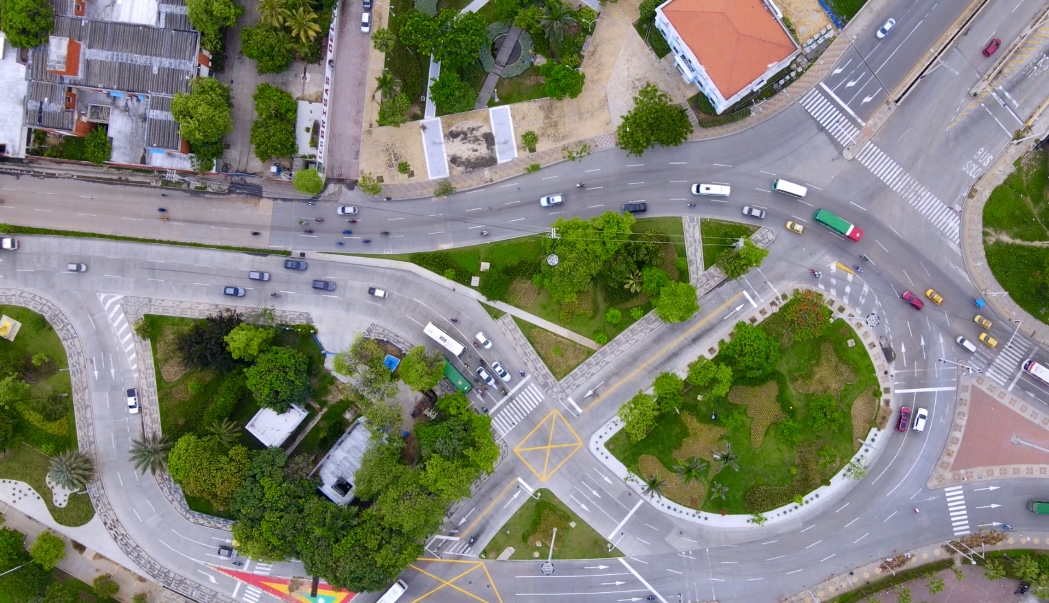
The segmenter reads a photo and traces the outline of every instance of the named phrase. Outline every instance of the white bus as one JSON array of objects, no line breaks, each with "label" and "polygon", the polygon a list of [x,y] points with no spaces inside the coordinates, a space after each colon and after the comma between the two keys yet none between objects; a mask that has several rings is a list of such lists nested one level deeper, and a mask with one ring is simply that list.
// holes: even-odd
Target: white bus
[{"label": "white bus", "polygon": [[407,584],[399,578],[390,588],[376,603],[393,603],[399,599],[407,589]]},{"label": "white bus", "polygon": [[424,333],[435,341],[444,348],[457,357],[461,357],[466,348],[432,323],[428,323],[424,329]]},{"label": "white bus", "polygon": [[1035,378],[1041,381],[1047,385],[1049,385],[1049,368],[1036,362],[1032,358],[1024,361],[1022,366],[1023,370]]},{"label": "white bus", "polygon": [[805,197],[807,193],[807,188],[803,186],[781,179],[775,179],[772,184],[772,192],[781,192],[799,199]]}]

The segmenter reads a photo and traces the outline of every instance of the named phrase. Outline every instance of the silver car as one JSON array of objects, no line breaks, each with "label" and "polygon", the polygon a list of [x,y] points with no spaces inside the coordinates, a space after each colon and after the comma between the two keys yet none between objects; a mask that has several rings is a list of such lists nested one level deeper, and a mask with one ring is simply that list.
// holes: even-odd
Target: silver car
[{"label": "silver car", "polygon": [[493,362],[491,365],[492,371],[504,382],[510,383],[511,377],[509,373],[497,362]]},{"label": "silver car", "polygon": [[543,207],[550,207],[562,204],[564,203],[564,198],[563,194],[557,194],[553,195],[548,195],[540,198],[540,205]]},{"label": "silver car", "polygon": [[743,206],[742,211],[743,215],[761,219],[765,218],[765,212],[757,207],[747,206]]},{"label": "silver car", "polygon": [[261,271],[249,271],[249,279],[253,280],[262,281],[270,281],[270,273]]},{"label": "silver car", "polygon": [[879,39],[882,39],[886,37],[896,24],[896,20],[893,18],[889,18],[877,32],[875,36]]},{"label": "silver car", "polygon": [[488,385],[494,387],[496,383],[493,377],[482,367],[478,367],[476,370],[476,374]]}]

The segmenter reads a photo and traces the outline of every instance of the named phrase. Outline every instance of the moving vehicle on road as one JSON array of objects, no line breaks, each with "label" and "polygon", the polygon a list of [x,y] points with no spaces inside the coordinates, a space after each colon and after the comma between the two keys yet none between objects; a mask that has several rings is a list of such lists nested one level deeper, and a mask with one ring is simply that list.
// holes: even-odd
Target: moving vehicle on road
[{"label": "moving vehicle on road", "polygon": [[321,280],[312,280],[312,288],[317,290],[330,291],[336,291],[336,285],[333,281]]},{"label": "moving vehicle on road", "polygon": [[1023,362],[1022,366],[1023,370],[1033,377],[1041,381],[1047,385],[1049,385],[1049,368],[1036,362],[1034,359],[1028,359]]},{"label": "moving vehicle on road", "polygon": [[786,221],[786,229],[797,234],[803,234],[804,230],[804,226],[793,221]]},{"label": "moving vehicle on road", "polygon": [[337,209],[337,215],[357,215],[359,211],[357,206],[339,206]]},{"label": "moving vehicle on road", "polygon": [[231,546],[227,545],[220,545],[217,552],[220,557],[232,559],[236,556],[235,550]]},{"label": "moving vehicle on road", "polygon": [[975,345],[964,337],[960,336],[956,339],[956,343],[957,343],[966,350],[971,353],[976,353],[977,349]]},{"label": "moving vehicle on road", "polygon": [[993,337],[988,333],[984,332],[979,335],[979,340],[986,345],[992,349],[996,348],[998,344],[998,340]]},{"label": "moving vehicle on road", "polygon": [[493,377],[482,367],[477,367],[476,372],[477,376],[488,385],[494,387],[496,383]]},{"label": "moving vehicle on road", "polygon": [[901,299],[912,305],[916,310],[921,310],[924,306],[924,302],[918,297],[908,290],[901,295]]},{"label": "moving vehicle on road", "polygon": [[444,377],[456,387],[460,391],[465,394],[470,392],[473,388],[468,378],[447,360],[445,360],[443,373]]},{"label": "moving vehicle on road", "polygon": [[643,202],[633,202],[624,204],[623,209],[624,212],[633,213],[641,213],[647,211],[647,203]]},{"label": "moving vehicle on road", "polygon": [[541,197],[539,201],[542,207],[550,207],[563,204],[564,202],[564,198],[563,194],[555,194]]},{"label": "moving vehicle on road", "polygon": [[244,288],[232,286],[227,286],[223,288],[223,294],[228,296],[243,297],[246,295],[246,291]]},{"label": "moving vehicle on road", "polygon": [[889,18],[879,29],[876,34],[877,39],[884,39],[894,27],[896,24],[896,20],[893,18]]},{"label": "moving vehicle on road", "polygon": [[747,216],[753,217],[759,219],[763,219],[765,216],[765,212],[757,207],[753,207],[748,205],[742,208],[742,215]]},{"label": "moving vehicle on road", "polygon": [[774,192],[780,192],[796,198],[804,198],[807,193],[807,188],[803,186],[781,179],[777,179],[772,182],[771,190]]},{"label": "moving vehicle on road", "polygon": [[863,235],[863,231],[851,223],[832,213],[824,209],[820,209],[815,212],[814,217],[815,221],[821,224],[832,231],[844,237],[856,242],[860,241]]},{"label": "moving vehicle on road", "polygon": [[68,263],[67,266],[67,271],[79,273],[87,271],[87,266],[82,263]]},{"label": "moving vehicle on road", "polygon": [[475,338],[485,349],[491,349],[493,344],[485,335],[482,330],[476,333]]},{"label": "moving vehicle on road", "polygon": [[407,588],[407,585],[404,580],[398,579],[376,603],[394,603],[403,595]]},{"label": "moving vehicle on road", "polygon": [[911,414],[911,408],[904,406],[900,409],[896,427],[897,431],[904,432],[908,431]]},{"label": "moving vehicle on road", "polygon": [[370,32],[370,24],[371,16],[370,12],[364,12],[362,15],[361,30],[364,34]]},{"label": "moving vehicle on road", "polygon": [[1049,514],[1049,501],[1034,499],[1028,499],[1027,506],[1028,510],[1037,514]]},{"label": "moving vehicle on road", "polygon": [[993,38],[988,44],[983,51],[983,54],[985,57],[989,57],[995,53],[1001,45],[1001,38]]},{"label": "moving vehicle on road", "polygon": [[270,281],[270,273],[262,271],[250,271],[248,276],[250,280],[265,281]]},{"label": "moving vehicle on road", "polygon": [[944,300],[942,296],[932,288],[926,289],[925,295],[932,301],[937,305],[941,305]]},{"label": "moving vehicle on road", "polygon": [[928,411],[924,408],[920,408],[916,411],[913,426],[913,430],[917,432],[923,432],[927,422],[928,416]]},{"label": "moving vehicle on road", "polygon": [[18,239],[7,237],[4,238],[0,238],[0,249],[7,250],[16,250],[20,247]]},{"label": "moving vehicle on road", "polygon": [[986,330],[991,330],[993,322],[979,314],[974,317],[974,322]]},{"label": "moving vehicle on road", "polygon": [[139,414],[139,405],[137,393],[137,388],[130,388],[126,390],[126,401],[129,413],[134,414]]},{"label": "moving vehicle on road", "polygon": [[511,375],[503,368],[499,362],[493,362],[491,365],[492,371],[503,381],[509,383],[511,380]]},{"label": "moving vehicle on road", "polygon": [[424,327],[424,333],[456,357],[461,357],[466,348],[446,333],[431,322]]},{"label": "moving vehicle on road", "polygon": [[731,188],[729,185],[712,184],[703,184],[697,183],[692,185],[691,191],[693,195],[725,197],[730,196]]},{"label": "moving vehicle on road", "polygon": [[382,298],[387,298],[389,293],[385,290],[373,287],[369,287],[368,290],[369,295]]},{"label": "moving vehicle on road", "polygon": [[300,260],[286,259],[284,262],[284,268],[294,270],[303,271],[307,270],[308,264],[306,261]]}]

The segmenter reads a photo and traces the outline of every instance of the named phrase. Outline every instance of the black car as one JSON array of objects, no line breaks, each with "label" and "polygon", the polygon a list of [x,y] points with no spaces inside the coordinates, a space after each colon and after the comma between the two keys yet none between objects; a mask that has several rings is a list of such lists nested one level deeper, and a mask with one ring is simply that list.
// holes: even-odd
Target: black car
[{"label": "black car", "polygon": [[308,264],[306,261],[289,259],[284,260],[284,268],[289,269],[303,271],[307,270]]},{"label": "black car", "polygon": [[320,290],[331,291],[336,291],[336,285],[333,281],[317,280],[312,280],[312,288]]},{"label": "black car", "polygon": [[623,211],[631,213],[639,213],[647,211],[647,203],[641,202],[634,202],[632,203],[628,203],[623,206]]}]

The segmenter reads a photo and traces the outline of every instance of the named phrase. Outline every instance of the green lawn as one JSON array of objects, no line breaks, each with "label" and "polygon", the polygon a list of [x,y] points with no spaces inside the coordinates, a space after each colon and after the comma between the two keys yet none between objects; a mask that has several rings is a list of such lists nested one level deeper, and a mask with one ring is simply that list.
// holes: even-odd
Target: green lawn
[{"label": "green lawn", "polygon": [[715,264],[718,257],[724,250],[731,249],[740,237],[748,238],[758,230],[757,226],[747,224],[710,219],[701,219],[700,225],[703,248],[704,271]]},{"label": "green lawn", "polygon": [[566,376],[594,353],[593,350],[557,335],[522,319],[514,317],[514,321],[531,344],[555,378],[559,380]]},{"label": "green lawn", "polygon": [[[859,396],[873,391],[878,386],[873,364],[861,345],[848,347],[847,340],[860,340],[847,324],[839,320],[829,327],[821,339],[801,342],[795,341],[780,349],[780,358],[772,378],[777,384],[779,408],[785,417],[792,417],[801,427],[799,440],[794,445],[782,435],[778,421],[769,428],[760,447],[754,448],[751,442],[751,418],[747,415],[745,406],[726,401],[697,400],[695,391],[685,389],[681,413],[690,415],[702,425],[719,426],[729,430],[721,440],[729,442],[738,458],[739,472],[726,468],[715,474],[713,463],[705,476],[707,483],[716,482],[729,488],[725,500],[707,498],[701,509],[708,512],[750,513],[745,503],[747,492],[757,486],[783,488],[771,509],[789,502],[794,494],[808,492],[812,487],[797,493],[802,482],[799,477],[807,476],[816,484],[834,474],[853,454],[857,447],[846,411],[847,427],[829,432],[817,432],[808,428],[808,395],[797,390],[795,384],[808,379],[812,370],[820,363],[822,342],[830,343],[838,360],[850,365],[858,377],[855,383],[840,383],[838,390],[840,403],[847,411]],[[662,414],[649,436],[633,443],[622,430],[609,440],[607,448],[635,474],[642,475],[639,458],[645,454],[654,455],[668,470],[681,462],[673,456],[690,435],[679,413],[670,412]],[[785,321],[781,315],[775,314],[762,323],[763,329],[777,340],[782,340]],[[825,463],[818,471],[806,472],[805,468],[818,466],[820,458]]]},{"label": "green lawn", "polygon": [[836,15],[847,21],[852,19],[860,10],[865,4],[867,0],[829,0],[829,4]]},{"label": "green lawn", "polygon": [[0,479],[9,479],[27,482],[43,499],[56,522],[62,525],[73,527],[84,525],[92,519],[95,513],[92,505],[86,493],[75,494],[70,497],[65,507],[59,508],[52,504],[51,490],[47,487],[45,479],[49,469],[50,458],[26,444],[17,444],[8,450],[7,456],[0,460]]},{"label": "green lawn", "polygon": [[496,86],[497,103],[494,96],[489,102],[489,107],[518,103],[545,97],[546,95],[543,91],[543,83],[545,79],[539,74],[539,68],[533,65],[520,75],[512,78],[501,78]]},{"label": "green lawn", "polygon": [[1018,161],[1016,170],[992,192],[984,209],[984,244],[989,266],[1000,284],[1022,308],[1044,322],[1049,320],[1049,247],[1028,245],[1021,242],[1043,243],[1049,239],[1049,205],[1046,194],[1049,155],[1044,151],[1035,151]]},{"label": "green lawn", "polygon": [[671,52],[671,48],[666,40],[655,26],[653,20],[643,21],[634,22],[634,27],[637,32],[659,59],[661,59]]},{"label": "green lawn", "polygon": [[534,494],[540,498],[531,497],[499,530],[497,534],[485,547],[482,556],[488,559],[494,559],[511,546],[515,551],[509,558],[513,560],[546,559],[550,553],[550,541],[553,527],[558,527],[552,559],[586,559],[620,557],[622,553],[616,549],[609,553],[607,540],[599,534],[563,503],[550,490],[540,489]]}]

